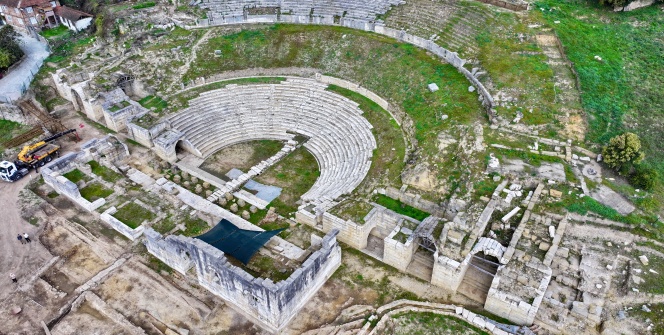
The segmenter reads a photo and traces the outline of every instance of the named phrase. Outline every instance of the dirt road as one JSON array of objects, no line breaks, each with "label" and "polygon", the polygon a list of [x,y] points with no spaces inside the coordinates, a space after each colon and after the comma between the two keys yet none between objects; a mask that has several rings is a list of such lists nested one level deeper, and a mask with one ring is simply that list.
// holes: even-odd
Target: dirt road
[{"label": "dirt road", "polygon": [[[27,176],[17,182],[11,184],[0,180],[0,300],[6,299],[11,293],[17,289],[18,285],[11,282],[9,274],[13,272],[17,277],[20,285],[21,280],[25,280],[49,259],[51,255],[40,243],[37,235],[38,227],[31,225],[20,217],[20,208],[17,203],[19,193],[31,179]],[[17,234],[29,233],[32,242],[28,244],[21,244],[17,239]],[[37,174],[31,172],[32,177],[37,178]],[[0,315],[5,313],[1,310]]]}]

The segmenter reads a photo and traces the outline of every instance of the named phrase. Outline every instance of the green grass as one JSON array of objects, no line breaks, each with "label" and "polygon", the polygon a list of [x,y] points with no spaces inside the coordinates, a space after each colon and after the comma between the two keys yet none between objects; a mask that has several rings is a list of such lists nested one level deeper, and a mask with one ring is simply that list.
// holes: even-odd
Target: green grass
[{"label": "green grass", "polygon": [[[654,326],[648,334],[664,334],[664,318],[659,316],[664,315],[664,303],[659,303],[657,304],[648,304],[649,306],[650,312],[646,312],[642,310],[642,304],[632,306],[630,307],[634,308],[627,312],[628,316],[638,318],[643,325],[647,325],[650,323],[654,324]],[[650,320],[647,324],[645,320]]]},{"label": "green grass", "polygon": [[[629,12],[614,13],[609,6],[601,6],[595,1],[555,0],[544,0],[536,3],[536,8],[544,9],[542,15],[559,36],[568,57],[573,63],[579,75],[583,108],[588,115],[589,130],[585,140],[601,145],[607,143],[610,138],[627,130],[640,135],[646,155],[646,163],[660,170],[660,176],[664,176],[664,152],[661,148],[661,139],[664,134],[661,124],[664,119],[664,91],[662,87],[664,83],[664,56],[664,18],[660,6],[656,5]],[[600,56],[603,60],[597,61],[594,56]],[[657,192],[664,193],[661,187]]]},{"label": "green grass", "polygon": [[187,236],[196,236],[200,235],[211,227],[203,220],[197,217],[193,217],[187,216],[184,220],[185,229],[182,233],[182,235]]},{"label": "green grass", "polygon": [[447,334],[451,335],[455,334],[474,335],[489,335],[489,333],[485,332],[463,320],[455,317],[437,314],[429,312],[406,312],[397,314],[392,317],[394,321],[393,334],[398,335]]},{"label": "green grass", "polygon": [[83,188],[79,190],[82,197],[91,202],[93,202],[98,199],[107,197],[113,193],[113,190],[106,189],[102,184],[96,183],[92,183]]},{"label": "green grass", "polygon": [[118,209],[116,213],[113,216],[124,223],[131,228],[135,229],[140,226],[142,222],[147,221],[153,220],[156,216],[155,214],[141,206],[133,202],[131,202]]},{"label": "green grass", "polygon": [[54,28],[49,29],[45,29],[40,32],[40,35],[48,39],[58,38],[63,37],[67,34],[71,32],[70,31],[66,26],[62,25],[61,25]]},{"label": "green grass", "polygon": [[62,175],[66,178],[74,183],[77,183],[82,180],[91,180],[91,178],[86,175],[78,169],[75,169],[71,171],[64,174]]},{"label": "green grass", "polygon": [[148,263],[146,265],[153,270],[158,273],[165,272],[169,274],[173,274],[173,269],[169,266],[161,261],[157,258],[152,255],[148,254],[147,259]]},{"label": "green grass", "polygon": [[[207,77],[220,72],[253,68],[311,67],[320,69],[326,74],[356,82],[394,103],[396,108],[406,112],[413,118],[416,138],[426,153],[434,156],[437,152],[437,137],[440,132],[457,124],[466,124],[487,119],[475,93],[468,92],[469,81],[452,66],[432,57],[425,51],[383,36],[340,27],[329,27],[298,25],[275,25],[268,28],[249,27],[240,32],[214,36],[204,45],[185,76],[186,81],[202,76]],[[427,84],[436,82],[443,89],[434,93],[427,91]],[[222,55],[215,58],[213,50],[222,50]],[[444,113],[451,119],[444,121],[439,117]]]},{"label": "green grass", "polygon": [[365,216],[370,212],[373,207],[374,206],[364,201],[358,200],[346,200],[333,208],[331,212],[335,215],[347,220],[351,220],[358,224],[363,224]]},{"label": "green grass", "polygon": [[28,126],[24,125],[20,123],[4,119],[0,119],[0,144],[11,139],[23,131],[28,129]]},{"label": "green grass", "polygon": [[281,194],[269,204],[276,208],[277,212],[283,216],[296,211],[298,206],[296,203],[300,198],[300,196],[310,189],[320,175],[317,162],[314,156],[303,147],[299,147],[254,180],[263,184],[276,186],[282,188]]},{"label": "green grass", "polygon": [[157,222],[152,225],[153,229],[161,234],[165,234],[169,232],[175,228],[176,227],[176,223],[174,219],[170,216],[167,217]]},{"label": "green grass", "polygon": [[152,1],[149,1],[147,2],[140,3],[131,7],[134,9],[141,9],[153,7],[157,4],[156,3]]},{"label": "green grass", "polygon": [[99,176],[103,179],[108,182],[114,183],[123,178],[124,176],[106,167],[101,165],[95,161],[89,161],[87,164],[91,166],[91,169],[94,174]]},{"label": "green grass", "polygon": [[372,132],[376,139],[377,147],[372,158],[372,164],[364,183],[360,185],[360,187],[372,188],[375,181],[385,181],[390,184],[399,185],[401,181],[400,174],[404,167],[405,145],[401,130],[396,122],[387,111],[371,100],[357,93],[335,85],[329,85],[328,90],[334,92],[358,103],[360,109],[364,112],[363,115],[373,126]]},{"label": "green grass", "polygon": [[294,272],[289,269],[281,269],[275,264],[275,260],[268,256],[257,253],[251,259],[245,268],[246,269],[250,270],[249,272],[256,277],[268,278],[274,281],[275,283],[286,279]]},{"label": "green grass", "polygon": [[58,65],[64,65],[68,59],[69,60],[71,56],[82,53],[88,46],[94,42],[95,37],[86,35],[86,33],[67,35],[66,37],[58,39],[58,42],[51,46],[51,54],[44,61],[45,63],[49,62]]},{"label": "green grass", "polygon": [[139,100],[138,102],[144,107],[148,109],[150,109],[154,108],[154,112],[159,113],[161,113],[168,105],[168,103],[159,97],[150,95],[144,98]]},{"label": "green grass", "polygon": [[[656,256],[651,255],[647,255],[649,262],[649,266],[644,266],[637,260],[636,266],[644,270],[639,276],[644,280],[645,281],[636,287],[642,292],[657,294],[664,294],[664,259]],[[655,271],[659,274],[656,274],[649,272],[649,268]]]},{"label": "green grass", "polygon": [[377,194],[373,199],[376,203],[398,213],[415,219],[421,221],[426,217],[430,216],[430,214],[418,209],[402,203],[400,200],[396,200],[381,194]]},{"label": "green grass", "polygon": [[[520,20],[516,13],[505,11],[496,14],[490,25],[486,25],[476,38],[480,49],[479,58],[481,66],[486,69],[496,90],[510,91],[510,95],[518,99],[515,109],[498,108],[499,114],[504,114],[508,118],[513,117],[518,109],[524,114],[523,122],[527,124],[546,124],[553,125],[558,123],[555,117],[559,107],[555,101],[554,78],[553,70],[546,62],[548,58],[543,54],[535,41],[525,42],[516,37],[520,34],[527,35],[531,33],[527,25]],[[532,113],[528,112],[531,107],[534,107]]]}]

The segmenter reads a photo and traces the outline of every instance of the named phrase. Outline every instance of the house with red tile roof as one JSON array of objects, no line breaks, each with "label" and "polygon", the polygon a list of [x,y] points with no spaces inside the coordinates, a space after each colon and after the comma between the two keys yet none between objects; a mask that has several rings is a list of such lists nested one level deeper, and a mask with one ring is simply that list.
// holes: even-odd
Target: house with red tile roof
[{"label": "house with red tile roof", "polygon": [[71,30],[77,32],[82,30],[88,27],[92,23],[93,15],[77,10],[64,6],[59,6],[54,9],[56,15],[59,19],[62,24],[66,26]]},{"label": "house with red tile roof", "polygon": [[44,29],[56,27],[62,23],[67,26],[70,30],[79,31],[89,26],[92,20],[92,15],[64,6],[60,6],[59,0],[0,0],[0,13],[5,24],[11,25],[17,30],[25,33],[34,32],[38,32]]}]

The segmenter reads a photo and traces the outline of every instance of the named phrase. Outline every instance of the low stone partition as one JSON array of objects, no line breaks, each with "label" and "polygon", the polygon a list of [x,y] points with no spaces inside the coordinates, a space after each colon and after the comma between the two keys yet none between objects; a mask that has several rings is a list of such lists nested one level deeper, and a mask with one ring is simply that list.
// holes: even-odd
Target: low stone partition
[{"label": "low stone partition", "polygon": [[72,163],[79,157],[79,153],[68,153],[45,166],[41,168],[41,174],[46,184],[53,188],[57,193],[65,196],[86,210],[91,212],[105,204],[105,198],[100,198],[93,202],[91,202],[81,196],[79,189],[75,184],[62,175],[74,169],[76,167]]},{"label": "low stone partition", "polygon": [[143,233],[144,227],[141,225],[134,229],[131,228],[121,221],[111,215],[116,214],[117,210],[114,206],[104,211],[100,216],[101,220],[108,224],[114,229],[126,237],[133,241],[140,237]]},{"label": "low stone partition", "polygon": [[271,279],[255,278],[240,268],[230,264],[223,252],[198,239],[182,236],[169,236],[165,238],[149,227],[145,232],[145,245],[150,253],[179,272],[186,274],[190,268],[195,267],[199,284],[223,299],[232,307],[266,330],[276,333],[285,327],[288,323],[331,276],[341,263],[341,250],[336,239],[339,230],[332,230],[322,239],[319,250],[313,252],[300,268],[295,271],[288,279],[275,283]]},{"label": "low stone partition", "polygon": [[369,223],[362,225],[356,223],[351,220],[344,220],[329,213],[325,212],[322,218],[323,231],[328,232],[336,229],[339,233],[339,240],[350,245],[352,247],[359,250],[365,249],[367,246],[369,234],[376,224],[371,224]]}]

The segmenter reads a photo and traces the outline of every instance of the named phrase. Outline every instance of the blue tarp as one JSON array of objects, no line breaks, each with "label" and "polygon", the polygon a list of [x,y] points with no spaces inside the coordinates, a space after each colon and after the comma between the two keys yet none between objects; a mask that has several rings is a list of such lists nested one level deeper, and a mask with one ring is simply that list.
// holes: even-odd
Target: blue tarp
[{"label": "blue tarp", "polygon": [[234,257],[246,265],[255,253],[274,236],[280,233],[283,229],[267,231],[256,231],[240,229],[228,220],[222,219],[218,224],[209,231],[202,235],[195,237]]}]

